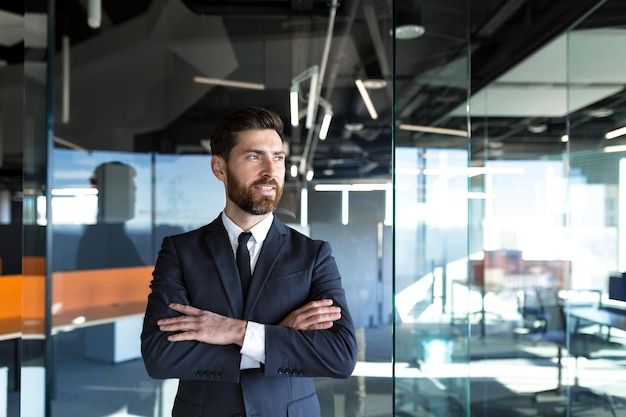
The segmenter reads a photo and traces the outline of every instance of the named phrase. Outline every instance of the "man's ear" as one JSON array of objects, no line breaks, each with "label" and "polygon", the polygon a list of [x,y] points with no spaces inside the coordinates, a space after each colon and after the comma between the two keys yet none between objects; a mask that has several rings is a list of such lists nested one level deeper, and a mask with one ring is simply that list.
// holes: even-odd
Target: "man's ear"
[{"label": "man's ear", "polygon": [[222,157],[218,156],[213,156],[211,159],[211,168],[215,176],[221,181],[223,181],[225,177],[225,162]]}]

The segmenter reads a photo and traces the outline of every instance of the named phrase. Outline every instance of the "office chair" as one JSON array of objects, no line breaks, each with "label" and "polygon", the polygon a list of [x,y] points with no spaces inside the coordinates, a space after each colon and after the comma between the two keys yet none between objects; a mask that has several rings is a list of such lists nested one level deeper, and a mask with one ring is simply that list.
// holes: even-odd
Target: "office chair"
[{"label": "office chair", "polygon": [[[572,405],[571,401],[578,402],[581,397],[586,396],[598,400],[603,403],[613,416],[617,417],[611,397],[606,394],[597,393],[590,389],[579,385],[578,364],[579,358],[593,359],[593,354],[602,349],[621,346],[617,343],[608,341],[604,337],[591,333],[580,332],[579,329],[573,329],[569,324],[561,303],[543,307],[546,314],[557,319],[552,321],[557,327],[544,326],[545,330],[529,336],[536,342],[543,341],[557,345],[557,386],[552,389],[535,393],[533,398],[536,403],[540,403],[542,396],[560,397],[564,398],[567,404]],[[563,367],[563,352],[574,358],[574,380],[572,385],[563,385],[562,381]]]},{"label": "office chair", "polygon": [[554,315],[554,309],[559,303],[557,289],[547,288],[532,287],[519,290],[517,298],[518,302],[518,311],[521,316],[521,325],[514,329],[514,336],[544,333],[554,327],[559,329],[560,325],[554,325],[554,321],[560,319]]}]

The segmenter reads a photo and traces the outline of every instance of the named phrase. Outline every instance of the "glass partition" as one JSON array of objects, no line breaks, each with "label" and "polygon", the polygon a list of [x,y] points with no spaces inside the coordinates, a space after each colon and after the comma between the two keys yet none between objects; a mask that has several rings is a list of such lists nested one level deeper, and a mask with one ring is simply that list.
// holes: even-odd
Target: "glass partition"
[{"label": "glass partition", "polygon": [[624,395],[617,387],[625,384],[621,370],[624,348],[624,303],[613,299],[609,292],[611,284],[619,285],[622,273],[619,204],[620,153],[605,153],[607,145],[614,144],[603,138],[605,132],[620,125],[624,83],[622,71],[615,71],[615,51],[624,48],[623,20],[610,18],[615,2],[599,2],[566,32],[555,36],[472,96],[470,102],[472,130],[469,183],[471,196],[481,196],[479,201],[470,201],[470,280],[482,294],[482,311],[478,330],[470,336],[470,394],[473,413],[478,416],[533,413],[537,415],[621,415]]},{"label": "glass partition", "polygon": [[18,415],[20,407],[22,324],[23,269],[22,206],[24,191],[24,180],[22,174],[22,163],[24,159],[24,105],[25,76],[23,51],[24,27],[24,12],[17,7],[12,7],[3,18],[9,28],[0,33],[0,43],[6,51],[0,64],[0,413],[11,415]]},{"label": "glass partition", "polygon": [[254,105],[269,107],[283,117],[288,172],[277,218],[300,232],[329,242],[339,268],[358,339],[357,366],[347,380],[318,378],[315,382],[323,417],[441,416],[496,417],[512,415],[619,416],[626,407],[624,392],[626,233],[626,174],[624,90],[625,15],[617,0],[565,4],[568,14],[555,13],[556,3],[441,1],[436,0],[271,2],[261,7],[246,1],[159,0],[127,2],[26,2],[25,9],[0,13],[0,23],[13,18],[24,31],[19,60],[0,67],[0,272],[1,296],[0,417],[6,392],[7,416],[57,417],[170,416],[179,381],[150,379],[141,360],[139,338],[152,270],[164,237],[197,229],[217,218],[225,204],[223,185],[211,174],[209,137],[217,121],[232,110]]},{"label": "glass partition", "polygon": [[[467,97],[470,86],[469,71],[469,3],[457,2],[454,8],[448,8],[435,1],[414,2],[412,11],[422,18],[420,26],[403,26],[408,19],[417,17],[401,9],[396,12],[395,87],[397,92],[394,155],[394,317],[394,416],[434,415],[459,416],[470,414],[468,351],[468,338],[481,316],[482,294],[471,282],[468,274],[470,258],[468,223],[470,203],[477,197],[468,192],[468,179],[471,175],[469,145],[469,120],[467,116]],[[414,91],[409,100],[401,92]],[[420,71],[407,73],[407,68],[416,68]]]},{"label": "glass partition", "polygon": [[[223,185],[211,174],[209,138],[216,121],[233,110],[252,105],[266,106],[283,116],[289,172],[277,217],[298,231],[329,242],[341,273],[359,339],[358,364],[353,376],[345,380],[318,378],[316,385],[323,416],[358,416],[393,412],[392,230],[391,166],[392,142],[390,111],[374,126],[356,127],[366,114],[354,78],[379,75],[384,88],[369,83],[376,106],[391,107],[392,4],[320,2],[251,7],[248,2],[214,3],[174,0],[138,3],[118,10],[103,1],[100,27],[93,27],[79,4],[56,5],[55,103],[55,145],[49,159],[51,194],[49,211],[42,212],[51,236],[50,277],[50,310],[53,356],[46,369],[50,378],[48,416],[169,416],[179,381],[150,379],[139,353],[139,337],[152,269],[164,237],[202,227],[217,217],[225,205]],[[301,123],[295,127],[289,118],[290,90],[298,89]],[[307,109],[315,94],[320,95],[311,126]],[[333,115],[328,133],[322,134],[324,116]],[[377,75],[370,64],[375,57],[385,72]]]}]

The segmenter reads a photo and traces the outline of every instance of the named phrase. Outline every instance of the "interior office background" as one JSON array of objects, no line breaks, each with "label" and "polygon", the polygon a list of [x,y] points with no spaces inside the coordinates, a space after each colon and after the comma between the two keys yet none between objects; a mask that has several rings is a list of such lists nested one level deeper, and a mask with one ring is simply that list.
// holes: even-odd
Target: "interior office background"
[{"label": "interior office background", "polygon": [[[206,142],[213,122],[234,107],[251,104],[269,106],[284,115],[290,166],[285,195],[277,216],[310,236],[331,241],[360,337],[360,360],[351,379],[317,380],[324,416],[377,416],[626,415],[624,329],[590,325],[583,330],[598,343],[579,353],[572,338],[561,345],[545,339],[559,311],[578,305],[624,309],[624,302],[609,296],[609,279],[626,271],[626,156],[623,136],[606,140],[604,133],[626,124],[625,19],[621,1],[578,2],[563,9],[530,1],[429,1],[279,2],[255,7],[243,2],[142,1],[132,5],[106,1],[28,2],[1,11],[4,64],[0,69],[0,226],[3,293],[0,377],[0,416],[168,416],[176,383],[147,378],[137,351],[142,302],[150,271],[163,236],[200,227],[218,215],[224,204],[222,186],[211,176]],[[393,29],[417,4],[425,31],[417,38],[399,39]],[[306,107],[315,93],[309,90],[315,70],[319,81],[319,114],[309,127]],[[367,84],[377,118],[367,108],[354,81],[368,76],[387,82]],[[299,127],[290,124],[289,95],[294,88],[300,96]],[[334,115],[326,140],[319,139],[322,115]],[[537,306],[533,295],[556,294],[559,310],[547,300]],[[538,394],[562,386],[556,396]]]}]

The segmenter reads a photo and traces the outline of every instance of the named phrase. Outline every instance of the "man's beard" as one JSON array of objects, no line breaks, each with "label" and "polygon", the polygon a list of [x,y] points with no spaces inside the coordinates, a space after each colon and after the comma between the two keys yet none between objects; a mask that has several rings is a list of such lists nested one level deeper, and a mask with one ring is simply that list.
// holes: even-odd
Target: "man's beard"
[{"label": "man's beard", "polygon": [[[247,186],[240,182],[232,172],[228,169],[228,174],[227,195],[239,208],[251,214],[260,215],[269,213],[276,209],[282,195],[283,189],[275,179],[257,181],[250,186]],[[254,193],[253,188],[260,185],[270,185],[275,187],[275,194],[273,197],[269,196],[262,196]]]}]

